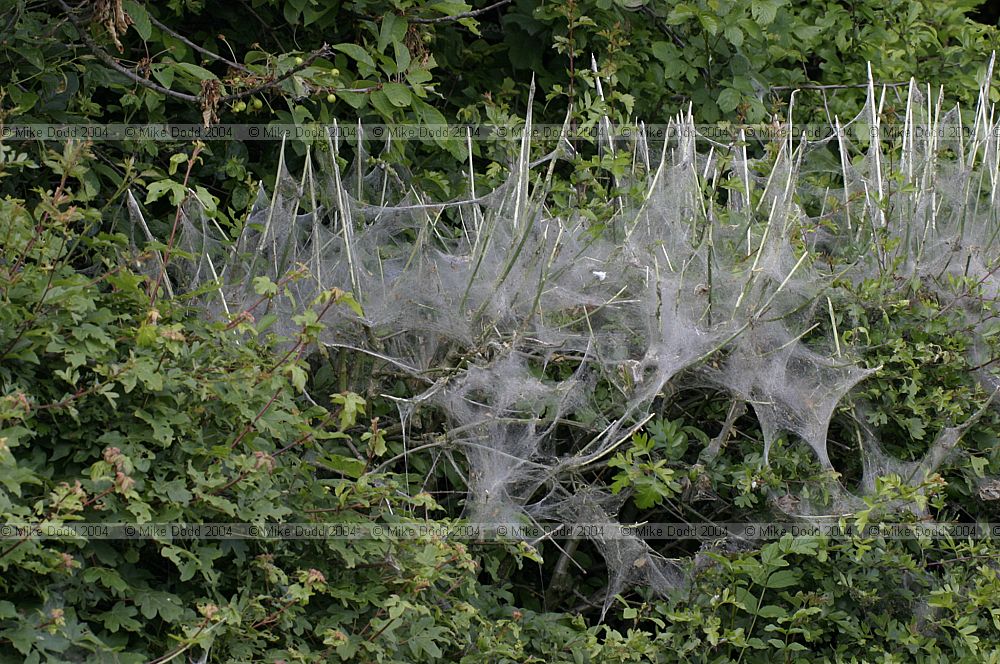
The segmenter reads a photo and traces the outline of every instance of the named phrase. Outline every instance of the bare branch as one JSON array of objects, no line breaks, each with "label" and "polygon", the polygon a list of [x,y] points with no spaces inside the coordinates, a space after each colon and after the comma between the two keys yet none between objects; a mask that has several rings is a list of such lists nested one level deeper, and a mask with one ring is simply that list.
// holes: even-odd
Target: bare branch
[{"label": "bare branch", "polygon": [[150,15],[150,21],[160,29],[168,33],[196,51],[213,59],[224,63],[247,74],[253,74],[253,72],[243,65],[223,57],[200,46],[194,43],[179,33],[173,30],[159,21],[154,17]]},{"label": "bare branch", "polygon": [[512,0],[500,0],[486,7],[457,14],[435,18],[411,18],[407,20],[414,24],[436,24],[454,22],[466,18],[473,18],[492,10],[509,4]]}]

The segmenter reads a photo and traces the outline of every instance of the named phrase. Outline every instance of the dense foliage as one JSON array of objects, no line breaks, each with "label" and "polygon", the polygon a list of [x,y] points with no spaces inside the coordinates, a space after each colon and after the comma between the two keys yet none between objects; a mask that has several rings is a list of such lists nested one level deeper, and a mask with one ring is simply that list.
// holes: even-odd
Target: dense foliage
[{"label": "dense foliage", "polygon": [[[262,179],[273,186],[279,154],[273,143],[214,142],[197,146],[148,141],[84,144],[1,140],[0,160],[0,522],[316,522],[364,527],[385,523],[452,523],[462,512],[460,470],[414,455],[403,461],[403,427],[392,399],[413,390],[403,377],[375,373],[372,361],[314,344],[329,312],[357,306],[345,285],[304,304],[292,338],[274,338],[265,311],[278,286],[262,280],[256,306],[212,323],[188,299],[166,295],[160,258],[183,253],[168,243],[187,198],[194,197],[222,229],[237,235]],[[691,583],[665,599],[640,589],[621,594],[601,620],[607,578],[600,555],[584,542],[568,556],[550,543],[452,541],[428,535],[418,539],[292,540],[0,539],[0,661],[300,661],[625,662],[1000,661],[999,551],[991,540],[856,538],[783,539],[756,546],[668,543],[691,562]],[[864,103],[869,61],[875,82],[941,82],[962,103],[974,100],[997,30],[968,19],[974,3],[781,1],[661,3],[611,0],[501,3],[267,0],[236,3],[105,1],[81,4],[2,1],[4,83],[0,96],[0,123],[59,122],[443,122],[518,123],[529,102],[529,80],[534,74],[536,121],[590,125],[605,117],[658,122],[691,104],[699,121],[762,121],[785,114],[792,88],[802,120],[851,115]],[[781,438],[764,465],[758,421],[707,388],[677,395],[593,473],[622,499],[622,513],[634,520],[749,520],[766,513],[769,492],[817,479],[807,449]],[[900,283],[890,277],[840,285],[830,306],[833,333],[879,372],[856,393],[874,406],[867,419],[899,459],[917,459],[940,430],[978,415],[990,396],[971,379],[973,335],[954,304],[916,280]],[[961,451],[918,489],[889,476],[856,522],[916,519],[892,512],[897,500],[920,500],[940,519],[990,520],[997,512],[979,491],[983,477],[1000,473],[1000,419],[990,411],[963,438]],[[552,182],[552,206],[582,209],[599,233],[615,196],[635,194],[617,183],[628,156],[614,157],[581,140],[579,157]],[[380,158],[438,199],[464,194],[464,141],[400,144]],[[501,181],[511,164],[508,143],[472,144],[486,186]],[[143,201],[154,240],[138,251],[125,197],[130,189]],[[444,421],[429,413],[413,424],[412,439],[435,441]],[[845,479],[861,474],[858,458],[847,445],[833,459]],[[709,460],[701,454],[724,429],[721,452]]]},{"label": "dense foliage", "polygon": [[[243,122],[272,123],[386,122],[516,124],[526,111],[532,77],[539,88],[534,100],[536,121],[561,124],[569,111],[576,127],[594,126],[601,117],[660,123],[689,104],[698,121],[765,121],[786,115],[792,90],[798,88],[796,121],[852,116],[864,101],[869,61],[875,82],[903,86],[914,75],[921,84],[944,85],[955,100],[971,106],[991,50],[997,48],[997,31],[967,18],[975,3],[920,0],[837,2],[784,1],[659,3],[636,0],[577,0],[548,3],[525,0],[484,3],[365,0],[331,4],[304,0],[252,0],[224,4],[177,0],[157,5],[130,0],[109,0],[73,7],[62,1],[3,0],[4,34],[0,49],[9,80],[0,99],[0,122]],[[251,203],[256,180],[273,181],[277,156],[272,143],[225,141],[208,145],[194,174],[221,221],[237,221]],[[111,217],[123,189],[178,177],[168,160],[186,145],[138,140],[97,146],[99,160],[86,180],[85,195]],[[418,188],[445,199],[461,193],[465,141],[440,137],[422,144],[396,144],[392,160],[411,168]],[[509,144],[480,141],[473,144],[483,172],[500,174],[508,165]],[[598,187],[614,165],[580,163],[576,179]],[[577,148],[590,155],[593,139],[580,139]],[[31,173],[21,170],[21,187],[31,183]]]}]

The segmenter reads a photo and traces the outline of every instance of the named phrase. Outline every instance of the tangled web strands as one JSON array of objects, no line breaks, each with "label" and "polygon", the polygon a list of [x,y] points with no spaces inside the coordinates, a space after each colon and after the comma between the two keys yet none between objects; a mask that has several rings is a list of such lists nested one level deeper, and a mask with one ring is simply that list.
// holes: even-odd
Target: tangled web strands
[{"label": "tangled web strands", "polygon": [[[406,188],[407,176],[383,166],[365,172],[366,156],[358,145],[353,169],[346,173],[330,166],[342,147],[333,143],[323,158],[307,158],[302,177],[292,178],[282,162],[273,193],[261,192],[240,237],[233,244],[196,209],[184,208],[179,242],[186,258],[172,261],[170,275],[175,291],[195,293],[212,316],[233,316],[260,301],[253,280],[264,276],[285,286],[266,305],[280,333],[295,334],[292,317],[327,287],[352,290],[364,314],[332,309],[321,343],[360,349],[423,381],[427,391],[399,404],[405,432],[414,408],[437,407],[450,419],[449,439],[467,459],[467,517],[488,523],[536,520],[615,522],[615,500],[578,480],[583,470],[613,453],[646,419],[667,386],[685,381],[712,385],[751,407],[761,425],[765,461],[779,435],[787,434],[809,445],[822,468],[833,470],[827,448],[830,420],[851,389],[875,370],[860,367],[831,332],[824,345],[815,331],[831,314],[827,298],[836,276],[858,279],[900,269],[961,300],[957,308],[985,335],[982,307],[970,291],[955,295],[948,278],[967,276],[991,299],[999,295],[996,210],[1000,159],[992,110],[984,97],[968,132],[956,110],[944,112],[936,95],[913,85],[906,91],[902,157],[891,173],[878,141],[853,141],[849,130],[877,124],[886,91],[870,86],[868,106],[824,141],[781,141],[765,164],[748,158],[746,147],[698,139],[691,115],[674,119],[675,132],[657,157],[641,143],[615,146],[633,151],[634,163],[654,165],[644,177],[645,193],[635,207],[620,206],[606,233],[594,235],[580,218],[551,215],[546,207],[544,173],[529,168],[529,144],[523,143],[505,184],[477,199],[473,180],[466,199],[433,205]],[[792,515],[813,517],[849,511],[875,490],[875,478],[890,471],[917,485],[942,463],[970,422],[943,430],[923,459],[903,462],[885,452],[871,428],[860,427],[857,442],[865,472],[859,487],[845,487],[830,472],[832,503],[779,502]],[[609,563],[609,597],[635,581],[663,592],[684,577],[640,539],[594,542]],[[837,274],[820,255],[850,256],[858,256]],[[610,385],[614,405],[593,402],[598,381]],[[552,380],[548,369],[567,361],[574,368],[569,379]],[[724,204],[703,186],[730,182]],[[992,392],[999,382],[984,369],[980,379]],[[137,204],[132,206],[137,228],[143,226]]]}]

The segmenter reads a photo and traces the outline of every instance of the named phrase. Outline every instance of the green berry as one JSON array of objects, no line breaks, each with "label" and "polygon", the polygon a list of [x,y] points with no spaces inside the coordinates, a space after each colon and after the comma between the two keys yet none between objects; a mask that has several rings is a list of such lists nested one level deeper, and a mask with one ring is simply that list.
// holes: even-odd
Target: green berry
[{"label": "green berry", "polygon": [[263,103],[260,98],[257,98],[253,99],[252,104],[254,109],[259,110],[263,107]]},{"label": "green berry", "polygon": [[239,101],[233,105],[233,110],[238,113],[244,111],[247,107],[246,103],[242,101]]},{"label": "green berry", "polygon": [[298,65],[302,65],[304,61],[301,57],[296,57],[295,60],[295,64]]},{"label": "green berry", "polygon": [[332,104],[336,102],[337,98],[335,94],[331,93],[329,93],[326,98],[327,102]]}]

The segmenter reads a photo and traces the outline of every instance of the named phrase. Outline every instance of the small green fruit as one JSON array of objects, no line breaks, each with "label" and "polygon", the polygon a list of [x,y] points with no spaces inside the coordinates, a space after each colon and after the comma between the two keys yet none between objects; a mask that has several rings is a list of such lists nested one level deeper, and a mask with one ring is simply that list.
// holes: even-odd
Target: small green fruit
[{"label": "small green fruit", "polygon": [[246,110],[247,105],[244,101],[239,101],[233,105],[233,110],[238,113]]},{"label": "small green fruit", "polygon": [[339,69],[334,68],[330,70],[330,75],[335,76],[339,76],[340,74]]},{"label": "small green fruit", "polygon": [[296,57],[295,60],[295,64],[298,65],[302,65],[304,61],[301,57]]},{"label": "small green fruit", "polygon": [[262,109],[263,105],[263,103],[260,98],[257,98],[253,99],[252,104],[254,109],[258,110]]},{"label": "small green fruit", "polygon": [[332,104],[336,102],[337,98],[335,94],[331,93],[329,93],[326,98],[327,102]]}]

